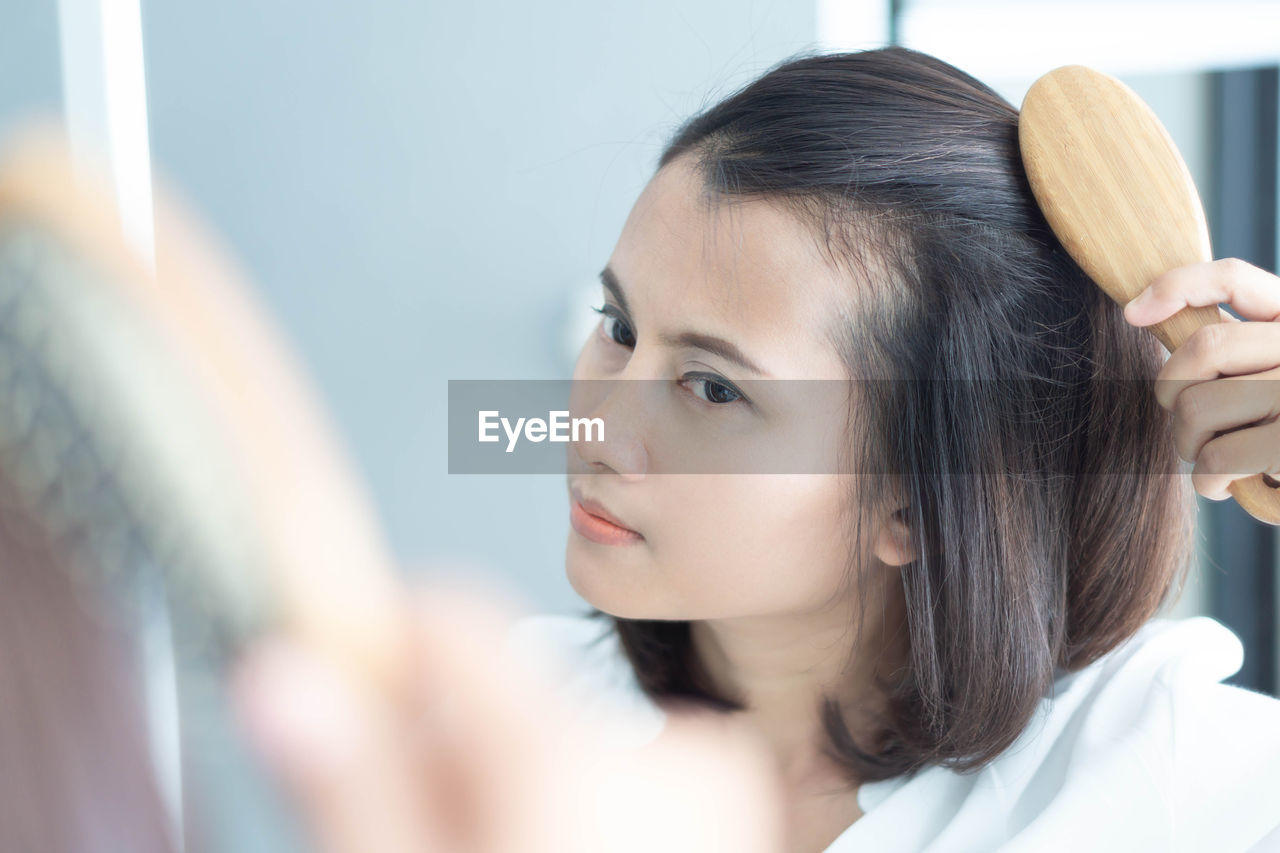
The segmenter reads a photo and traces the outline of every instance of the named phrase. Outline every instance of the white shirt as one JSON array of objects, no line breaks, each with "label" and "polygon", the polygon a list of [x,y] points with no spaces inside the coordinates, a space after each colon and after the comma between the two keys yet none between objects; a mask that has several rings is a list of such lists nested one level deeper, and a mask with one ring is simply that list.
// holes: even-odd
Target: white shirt
[{"label": "white shirt", "polygon": [[[971,851],[1191,851],[1195,852],[1280,851],[1280,700],[1220,682],[1242,666],[1242,643],[1227,627],[1206,616],[1181,620],[1152,619],[1134,637],[1082,670],[1060,675],[1017,742],[982,769],[966,774],[935,766],[906,777],[861,785],[857,799],[864,814],[829,846],[825,853],[885,853]],[[613,728],[619,745],[640,745],[660,733],[666,715],[642,693],[609,621],[540,614],[519,620],[508,635],[508,654],[552,679],[581,713]]]}]

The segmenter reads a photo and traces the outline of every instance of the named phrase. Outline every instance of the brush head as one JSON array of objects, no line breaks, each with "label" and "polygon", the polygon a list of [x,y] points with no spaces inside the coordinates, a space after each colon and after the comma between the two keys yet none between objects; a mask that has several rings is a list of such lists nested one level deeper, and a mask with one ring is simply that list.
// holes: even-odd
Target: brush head
[{"label": "brush head", "polygon": [[[1172,269],[1212,259],[1209,237],[1202,204],[1187,166],[1159,119],[1133,91],[1111,76],[1080,66],[1066,66],[1050,72],[1034,82],[1023,102],[1018,127],[1022,159],[1032,191],[1053,232],[1074,260],[1114,300],[1124,306],[1161,274]],[[1217,310],[1209,307],[1199,316],[1183,317],[1170,327],[1153,329],[1171,351],[1205,321],[1218,322]]]}]

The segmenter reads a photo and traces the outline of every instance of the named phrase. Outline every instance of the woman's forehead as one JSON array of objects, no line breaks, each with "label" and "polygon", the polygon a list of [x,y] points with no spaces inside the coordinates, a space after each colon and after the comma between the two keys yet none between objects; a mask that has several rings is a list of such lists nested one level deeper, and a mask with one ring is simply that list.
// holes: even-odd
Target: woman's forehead
[{"label": "woman's forehead", "polygon": [[701,174],[680,158],[661,170],[645,188],[630,215],[608,265],[624,291],[636,324],[653,323],[665,330],[688,328],[731,339],[773,376],[813,376],[815,371],[843,376],[843,368],[826,335],[838,314],[846,313],[852,288],[845,275],[830,265],[820,251],[812,229],[780,204],[758,199],[725,199],[708,204]]}]

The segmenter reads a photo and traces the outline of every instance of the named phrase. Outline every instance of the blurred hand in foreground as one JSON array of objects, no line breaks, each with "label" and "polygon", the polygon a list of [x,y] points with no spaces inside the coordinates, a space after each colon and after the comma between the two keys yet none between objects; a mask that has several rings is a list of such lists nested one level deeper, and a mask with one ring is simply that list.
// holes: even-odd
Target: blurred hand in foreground
[{"label": "blurred hand in foreground", "polygon": [[393,701],[358,685],[314,651],[283,635],[264,640],[245,657],[234,678],[233,692],[241,725],[292,801],[318,849],[330,853],[600,853],[615,851],[776,853],[782,849],[781,797],[765,742],[716,712],[668,708],[663,734],[636,750],[606,747],[602,730],[577,718],[550,686],[517,667],[502,655],[507,630],[521,612],[497,590],[431,584],[413,596],[411,699]]}]

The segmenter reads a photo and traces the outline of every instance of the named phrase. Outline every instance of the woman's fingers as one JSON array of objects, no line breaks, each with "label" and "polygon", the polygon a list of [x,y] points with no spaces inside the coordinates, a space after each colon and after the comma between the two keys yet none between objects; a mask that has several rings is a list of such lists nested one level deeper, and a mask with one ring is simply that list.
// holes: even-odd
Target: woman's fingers
[{"label": "woman's fingers", "polygon": [[280,637],[261,642],[240,664],[232,684],[239,722],[286,790],[312,836],[316,849],[329,853],[364,853],[370,851],[397,853],[452,853],[453,849],[437,832],[428,800],[422,795],[418,763],[407,759],[403,741],[406,730],[397,710],[347,680],[346,675],[307,648]]},{"label": "woman's fingers", "polygon": [[1272,321],[1280,318],[1280,280],[1270,273],[1235,257],[1176,268],[1156,277],[1140,295],[1125,305],[1124,316],[1133,325],[1144,326],[1163,321],[1185,307],[1230,304],[1245,320]]},{"label": "woman's fingers", "polygon": [[454,803],[451,832],[467,841],[466,850],[486,853],[517,849],[536,853],[567,850],[551,841],[552,831],[544,826],[558,762],[555,750],[565,740],[563,725],[549,687],[511,664],[503,653],[509,628],[523,610],[495,586],[434,584],[415,593],[414,621],[417,703],[426,712],[421,734],[435,758],[443,788],[438,794]]},{"label": "woman's fingers", "polygon": [[1224,434],[1208,442],[1197,457],[1192,474],[1192,483],[1196,492],[1212,500],[1223,500],[1231,496],[1228,487],[1234,481],[1257,473],[1280,474],[1280,421],[1273,420],[1268,423]]},{"label": "woman's fingers", "polygon": [[[1228,304],[1249,322],[1241,322],[1219,308],[1224,322],[1199,328],[1169,356],[1156,379],[1157,402],[1170,411],[1181,392],[1192,385],[1225,376],[1247,376],[1280,366],[1280,323],[1272,322],[1280,316],[1280,278],[1235,258],[1176,268],[1160,276],[1124,308],[1126,321],[1142,327],[1163,321],[1184,307]],[[1250,387],[1237,386],[1235,390],[1269,394],[1267,383]]]},{"label": "woman's fingers", "polygon": [[1235,258],[1177,268],[1156,278],[1139,296],[1124,306],[1125,319],[1133,325],[1144,326],[1163,321],[1185,307],[1228,304],[1245,319],[1240,321],[1218,308],[1224,322],[1198,328],[1166,360],[1155,380],[1155,396],[1160,405],[1173,412],[1173,434],[1180,458],[1196,463],[1191,477],[1196,492],[1215,501],[1227,498],[1231,482],[1255,474],[1280,472],[1280,321],[1280,278]]},{"label": "woman's fingers", "polygon": [[313,653],[282,639],[264,642],[244,660],[233,684],[241,718],[251,738],[283,780],[324,853],[424,851],[431,853],[568,853],[733,850],[737,853],[775,853],[782,849],[781,798],[767,745],[729,718],[709,711],[669,709],[667,726],[655,741],[640,749],[618,749],[596,724],[576,713],[533,673],[525,672],[505,653],[510,627],[521,611],[500,589],[435,583],[415,594],[409,681],[413,688],[397,705],[347,681],[345,675]]},{"label": "woman's fingers", "polygon": [[407,695],[398,704],[359,685],[315,652],[282,637],[264,641],[244,658],[235,675],[233,689],[242,725],[296,804],[319,849],[329,853],[379,852],[496,853],[509,850],[566,853],[538,824],[545,818],[539,811],[555,762],[547,750],[555,745],[555,719],[548,696],[527,674],[513,668],[502,658],[505,637],[519,610],[500,589],[456,581],[438,582],[414,596]]},{"label": "woman's fingers", "polygon": [[[1174,402],[1183,390],[1198,383],[1222,377],[1245,377],[1263,373],[1280,365],[1280,323],[1239,322],[1215,324],[1198,329],[1170,355],[1157,375],[1155,391],[1159,404],[1172,410]],[[1237,384],[1235,390],[1252,395],[1260,394],[1273,398],[1280,398],[1273,380],[1261,380]]]},{"label": "woman's fingers", "polygon": [[780,795],[770,753],[762,740],[725,716],[708,711],[671,711],[660,737],[640,749],[618,749],[542,683],[504,658],[502,647],[518,609],[501,596],[435,587],[419,593],[417,602],[420,672],[428,704],[435,684],[452,699],[454,725],[448,726],[445,763],[456,764],[459,787],[473,792],[470,835],[483,853],[593,853],[604,850],[614,853],[699,853],[710,850],[732,850],[736,853],[778,853],[782,848]]},{"label": "woman's fingers", "polygon": [[[1246,424],[1269,424],[1280,412],[1280,367],[1247,377],[1226,377],[1213,381],[1202,382],[1186,388],[1174,400],[1173,438],[1180,458],[1194,463],[1204,447],[1218,434],[1239,429]],[[1233,460],[1227,458],[1220,461],[1230,465]],[[1237,476],[1247,473],[1257,473],[1237,471]]]}]

